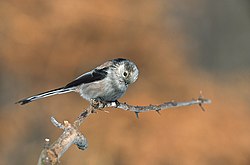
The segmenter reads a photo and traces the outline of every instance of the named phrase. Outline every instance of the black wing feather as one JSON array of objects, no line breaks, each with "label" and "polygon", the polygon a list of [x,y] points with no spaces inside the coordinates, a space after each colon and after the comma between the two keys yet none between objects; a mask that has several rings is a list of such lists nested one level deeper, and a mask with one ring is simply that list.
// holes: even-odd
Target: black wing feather
[{"label": "black wing feather", "polygon": [[65,88],[68,88],[77,86],[83,84],[91,83],[92,82],[99,81],[103,79],[107,76],[107,68],[102,68],[104,69],[95,69],[91,72],[83,75],[66,85]]}]

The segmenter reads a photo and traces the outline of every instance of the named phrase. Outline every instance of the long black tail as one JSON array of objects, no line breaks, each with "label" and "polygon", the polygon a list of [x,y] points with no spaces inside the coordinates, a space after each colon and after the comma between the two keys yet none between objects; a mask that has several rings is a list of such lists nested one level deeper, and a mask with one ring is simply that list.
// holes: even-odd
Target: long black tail
[{"label": "long black tail", "polygon": [[74,91],[75,89],[74,87],[70,88],[66,88],[62,87],[63,88],[60,88],[52,90],[38,94],[27,98],[21,100],[15,103],[18,104],[22,104],[20,105],[26,104],[33,101],[47,97],[52,96],[58,94],[62,94]]}]

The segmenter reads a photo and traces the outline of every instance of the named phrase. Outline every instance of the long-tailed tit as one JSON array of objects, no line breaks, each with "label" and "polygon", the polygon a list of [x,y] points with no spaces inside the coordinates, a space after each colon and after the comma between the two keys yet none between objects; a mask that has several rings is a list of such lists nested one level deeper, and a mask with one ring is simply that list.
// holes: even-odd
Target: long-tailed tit
[{"label": "long-tailed tit", "polygon": [[58,94],[62,94],[70,92],[76,92],[80,94],[83,98],[89,101],[92,99],[98,99],[102,101],[115,101],[124,95],[127,89],[129,84],[133,83],[137,80],[139,72],[137,66],[132,62],[126,59],[118,58],[106,62],[103,64],[97,67],[91,71],[84,74],[80,76],[73,81],[67,84],[66,86],[35,95],[21,100],[17,102],[22,105],[33,101]]}]

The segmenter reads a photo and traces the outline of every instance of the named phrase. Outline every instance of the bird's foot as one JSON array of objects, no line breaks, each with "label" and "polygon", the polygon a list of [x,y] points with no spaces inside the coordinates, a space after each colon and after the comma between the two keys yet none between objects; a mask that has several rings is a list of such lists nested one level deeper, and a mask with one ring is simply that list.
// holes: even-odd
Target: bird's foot
[{"label": "bird's foot", "polygon": [[95,109],[101,110],[101,109],[105,108],[106,102],[101,100],[102,99],[96,98],[98,99],[91,99],[90,102],[91,106]]},{"label": "bird's foot", "polygon": [[116,104],[115,107],[118,108],[120,104],[121,103],[117,100],[115,100],[114,103]]}]

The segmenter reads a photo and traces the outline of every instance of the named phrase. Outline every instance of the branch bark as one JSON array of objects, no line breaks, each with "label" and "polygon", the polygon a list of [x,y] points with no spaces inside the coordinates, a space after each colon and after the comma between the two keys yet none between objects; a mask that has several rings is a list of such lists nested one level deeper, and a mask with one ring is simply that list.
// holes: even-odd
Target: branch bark
[{"label": "branch bark", "polygon": [[87,141],[83,134],[80,133],[78,129],[85,119],[91,114],[96,112],[96,110],[102,110],[105,108],[118,108],[123,110],[135,112],[138,119],[138,114],[144,112],[151,111],[155,111],[159,113],[162,110],[168,109],[174,107],[188,106],[198,104],[204,112],[203,104],[210,104],[212,100],[205,99],[200,96],[198,99],[190,101],[184,102],[175,102],[173,101],[164,103],[159,105],[139,106],[130,105],[125,103],[121,103],[117,101],[115,102],[104,102],[96,100],[91,100],[89,107],[82,112],[79,117],[75,120],[73,124],[71,124],[67,121],[64,121],[63,124],[58,122],[54,117],[51,117],[51,122],[57,127],[63,130],[62,134],[53,144],[49,144],[49,139],[45,139],[45,146],[41,153],[38,161],[38,165],[51,165],[58,164],[61,157],[68,149],[72,144],[77,145],[79,149],[84,150],[88,147]]}]

